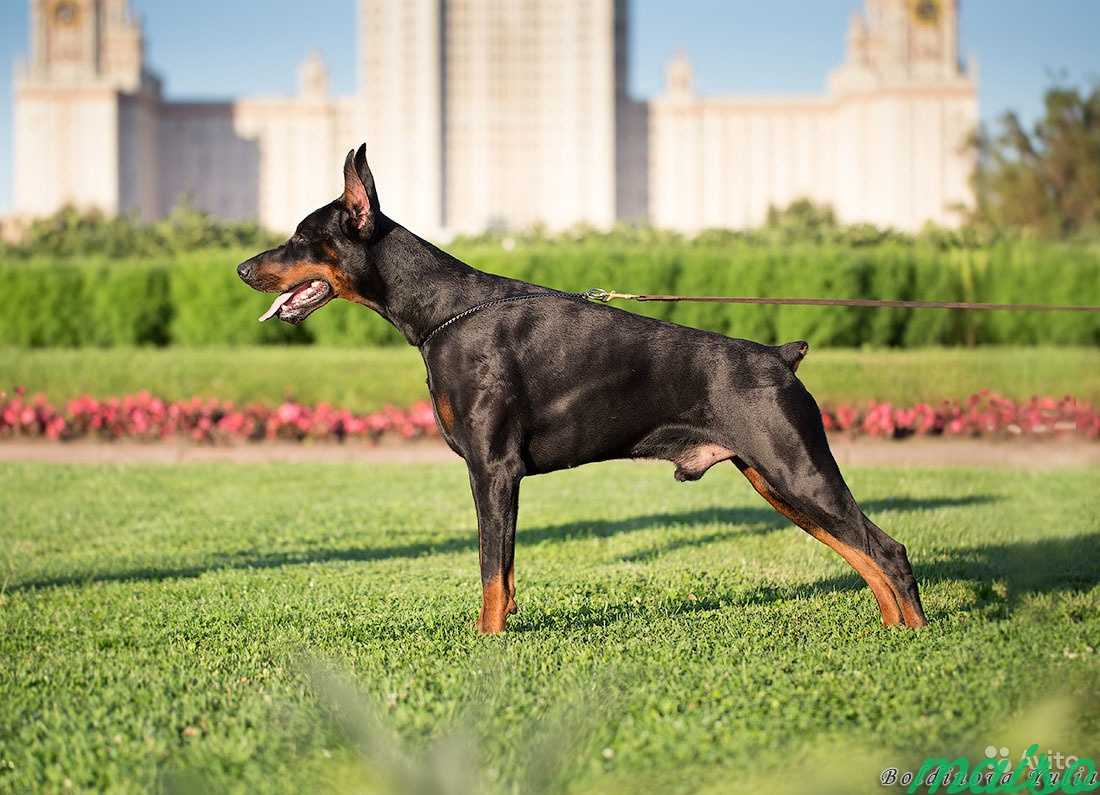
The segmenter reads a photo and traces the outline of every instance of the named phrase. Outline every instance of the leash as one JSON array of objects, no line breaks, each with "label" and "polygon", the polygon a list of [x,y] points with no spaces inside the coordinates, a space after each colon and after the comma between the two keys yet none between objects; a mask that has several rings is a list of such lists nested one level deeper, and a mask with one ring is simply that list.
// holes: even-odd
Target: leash
[{"label": "leash", "polygon": [[549,297],[569,297],[607,304],[612,301],[625,300],[644,302],[691,302],[768,305],[831,306],[874,308],[1034,311],[1058,311],[1100,313],[1100,306],[1080,305],[1023,304],[885,299],[776,298],[732,296],[696,296],[632,294],[595,288],[579,292],[569,292],[550,290],[504,296],[477,304],[452,316],[429,331],[416,345],[422,349],[438,334],[455,323],[486,308],[531,299]]},{"label": "leash", "polygon": [[631,294],[595,288],[579,294],[588,300],[603,303],[619,300],[629,300],[643,302],[694,302],[771,305],[835,306],[878,308],[943,309],[976,310],[1059,311],[1100,313],[1100,306],[1079,305],[1021,304],[883,299],[778,298],[765,298],[730,296],[690,296]]}]

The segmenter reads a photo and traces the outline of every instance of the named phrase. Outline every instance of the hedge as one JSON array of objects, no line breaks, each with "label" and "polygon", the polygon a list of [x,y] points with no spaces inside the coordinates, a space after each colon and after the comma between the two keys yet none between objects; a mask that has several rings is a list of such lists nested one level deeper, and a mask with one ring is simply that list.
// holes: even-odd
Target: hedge
[{"label": "hedge", "polygon": [[[740,240],[711,244],[676,242],[646,246],[595,241],[533,243],[508,251],[498,245],[468,243],[452,253],[485,270],[571,291],[597,286],[631,292],[768,296],[932,299],[1004,302],[1100,304],[1100,250],[1089,246],[1031,241],[1001,242],[985,247],[946,247],[918,240],[859,245],[792,243],[778,246]],[[219,249],[158,258],[110,261],[101,257],[0,261],[0,274],[9,299],[0,315],[0,345],[44,347],[314,343],[331,346],[404,344],[392,327],[368,310],[338,300],[298,327],[255,321],[271,300],[240,284],[234,266],[252,251]],[[631,310],[730,335],[774,343],[803,337],[816,346],[912,347],[934,345],[1061,343],[1079,345],[1100,345],[1100,321],[1094,313],[976,312],[853,309],[840,307],[744,306],[681,303],[630,305]]]}]

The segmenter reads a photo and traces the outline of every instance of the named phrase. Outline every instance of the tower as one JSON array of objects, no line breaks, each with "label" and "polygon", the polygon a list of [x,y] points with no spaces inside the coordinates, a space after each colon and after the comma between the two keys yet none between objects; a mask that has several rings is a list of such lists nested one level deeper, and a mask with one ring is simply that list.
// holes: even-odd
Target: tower
[{"label": "tower", "polygon": [[131,13],[126,0],[31,0],[31,19],[32,53],[26,76],[33,82],[72,86],[104,83],[125,91],[136,91],[141,87],[144,67],[144,47],[142,31]]},{"label": "tower", "polygon": [[665,95],[670,97],[688,99],[695,97],[693,67],[684,53],[679,53],[666,65],[665,74]]},{"label": "tower", "polygon": [[960,62],[958,46],[959,0],[866,0],[864,12],[854,15],[849,29],[847,60],[829,76],[829,92],[835,103],[834,206],[841,218],[864,218],[880,224],[913,229],[930,220],[947,226],[958,223],[957,208],[970,202],[969,176],[973,166],[973,156],[964,145],[977,120],[976,80]]},{"label": "tower", "polygon": [[156,158],[158,130],[159,81],[144,68],[143,35],[125,0],[30,0],[31,55],[17,72],[14,102],[14,203],[17,214],[43,215],[63,206],[94,207],[109,213],[135,211],[150,219],[158,216]]},{"label": "tower", "polygon": [[832,73],[831,87],[843,91],[874,85],[922,82],[940,82],[956,80],[964,75],[958,52],[958,0],[867,0],[865,10],[854,14],[850,22],[846,63]]},{"label": "tower", "polygon": [[359,87],[357,129],[367,145],[368,158],[380,192],[383,211],[403,220],[420,234],[435,235],[442,226],[444,214],[443,137],[443,68],[445,0],[360,0],[358,7]]},{"label": "tower", "polygon": [[427,234],[443,227],[455,231],[478,231],[487,227],[526,227],[538,221],[559,229],[584,221],[609,227],[616,218],[616,135],[629,108],[625,96],[626,3],[622,0],[523,0],[360,0],[359,38],[361,127],[385,209]]}]

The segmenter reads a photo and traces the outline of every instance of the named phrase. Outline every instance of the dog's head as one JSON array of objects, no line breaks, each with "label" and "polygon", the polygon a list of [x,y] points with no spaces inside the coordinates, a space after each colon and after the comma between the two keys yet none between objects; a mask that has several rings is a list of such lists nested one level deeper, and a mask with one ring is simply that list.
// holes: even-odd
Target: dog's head
[{"label": "dog's head", "polygon": [[367,247],[375,234],[380,214],[378,199],[373,177],[367,164],[364,145],[356,151],[349,152],[344,165],[344,192],[338,199],[314,211],[301,221],[292,237],[280,246],[257,255],[239,265],[236,272],[244,282],[256,290],[279,294],[260,321],[274,317],[295,325],[301,322],[310,314],[337,297],[358,303],[372,305],[365,285],[369,282]]}]

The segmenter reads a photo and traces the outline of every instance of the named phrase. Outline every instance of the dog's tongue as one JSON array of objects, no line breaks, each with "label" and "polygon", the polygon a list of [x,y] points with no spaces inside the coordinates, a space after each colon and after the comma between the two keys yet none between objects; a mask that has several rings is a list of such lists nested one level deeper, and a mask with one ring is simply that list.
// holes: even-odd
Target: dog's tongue
[{"label": "dog's tongue", "polygon": [[294,295],[294,291],[288,291],[278,296],[273,302],[267,311],[263,315],[258,318],[259,322],[263,322],[276,315],[279,309]]}]

